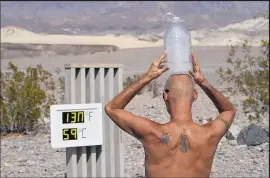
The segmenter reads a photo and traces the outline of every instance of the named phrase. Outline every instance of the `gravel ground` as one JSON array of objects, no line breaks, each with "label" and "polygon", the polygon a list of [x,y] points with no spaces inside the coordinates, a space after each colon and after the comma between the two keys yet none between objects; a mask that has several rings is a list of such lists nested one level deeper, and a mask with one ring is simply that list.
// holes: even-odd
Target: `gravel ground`
[{"label": "gravel ground", "polygon": [[[64,177],[65,171],[65,149],[52,149],[49,141],[51,137],[47,134],[40,134],[33,136],[29,135],[25,136],[15,136],[2,138],[1,143],[1,177]],[[269,144],[267,143],[258,146],[250,147],[243,145],[238,145],[236,140],[227,140],[223,138],[218,147],[215,157],[211,177],[269,177]],[[144,116],[161,123],[164,123],[168,121],[168,114],[166,113],[164,104],[160,97],[152,99],[149,93],[145,92],[143,95],[137,96],[134,99],[127,107],[128,110],[138,115]],[[138,177],[144,175],[144,169],[143,165],[144,159],[144,154],[142,145],[135,139],[125,133],[124,137],[125,147],[125,172],[127,177]],[[204,121],[208,119],[216,116],[217,112],[210,100],[200,91],[199,99],[194,103],[193,110],[193,118],[197,123],[200,119]],[[234,125],[238,125],[241,129],[248,124],[241,112],[237,116]]]}]

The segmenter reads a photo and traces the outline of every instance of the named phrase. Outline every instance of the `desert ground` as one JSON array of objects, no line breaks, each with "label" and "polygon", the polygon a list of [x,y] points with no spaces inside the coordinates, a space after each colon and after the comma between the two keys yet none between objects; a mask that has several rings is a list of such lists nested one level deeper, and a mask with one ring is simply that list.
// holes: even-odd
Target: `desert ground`
[{"label": "desert ground", "polygon": [[[1,71],[5,71],[8,65],[8,61],[18,65],[22,70],[30,66],[34,67],[39,64],[43,66],[51,72],[53,72],[58,66],[64,73],[64,64],[77,63],[87,63],[120,64],[124,64],[124,76],[132,75],[134,74],[146,72],[152,61],[156,59],[163,51],[163,47],[157,47],[153,48],[146,48],[124,49],[115,52],[109,53],[106,52],[89,55],[67,56],[43,56],[20,58],[5,59],[1,60]],[[211,46],[194,46],[193,50],[197,57],[199,63],[206,76],[209,80],[215,86],[219,85],[216,80],[215,70],[222,66],[226,65],[226,61],[228,56],[228,52],[230,48],[225,46],[219,46],[215,47]],[[253,51],[255,55],[259,53],[259,48],[254,46]]]},{"label": "desert ground", "polygon": [[[45,133],[40,133],[33,135],[6,137],[2,138],[1,143],[1,169],[2,177],[33,177],[37,176],[52,177],[64,177],[65,173],[65,149],[52,149],[50,145],[50,139],[49,130]],[[62,70],[62,74],[64,74],[64,64],[73,63],[104,63],[108,64],[115,63],[124,65],[124,77],[145,72],[153,60],[157,58],[163,51],[162,47],[150,48],[124,49],[110,53],[106,52],[89,55],[73,56],[41,56],[37,57],[4,59],[1,60],[1,71],[5,71],[7,67],[8,62],[12,62],[20,67],[20,69],[24,69],[29,66],[35,66],[40,63],[47,69],[52,72],[58,67]],[[238,145],[236,140],[229,140],[223,138],[218,147],[215,157],[211,177],[269,177],[268,163],[269,157],[269,144],[267,143],[257,146]],[[214,71],[221,66],[225,66],[229,48],[227,47],[197,47],[193,48],[203,71],[210,83],[221,90],[226,86],[219,85]],[[165,123],[169,121],[169,117],[167,113],[163,102],[161,96],[162,87],[161,87],[159,96],[153,99],[150,93],[146,91],[141,95],[136,96],[128,105],[127,109],[135,114],[143,116],[161,123]],[[124,133],[125,145],[125,173],[127,177],[139,177],[144,176],[144,155],[142,145],[134,138]],[[211,101],[200,89],[199,91],[199,98],[194,104],[193,109],[193,118],[195,122],[204,123],[210,118],[214,118],[218,113]],[[237,132],[249,124],[245,116],[241,111],[241,107],[239,110],[232,128],[232,132]],[[157,79],[160,83],[165,82],[165,77]],[[258,54],[258,48],[252,48],[254,54]],[[239,96],[233,98],[237,100]],[[262,125],[268,122],[266,121]]]}]

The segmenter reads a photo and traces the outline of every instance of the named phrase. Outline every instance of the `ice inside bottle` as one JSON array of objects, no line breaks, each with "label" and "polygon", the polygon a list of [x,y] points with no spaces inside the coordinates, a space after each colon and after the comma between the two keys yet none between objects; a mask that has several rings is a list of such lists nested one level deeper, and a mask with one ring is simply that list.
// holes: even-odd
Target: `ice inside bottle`
[{"label": "ice inside bottle", "polygon": [[167,75],[180,74],[189,74],[189,70],[192,69],[191,54],[191,37],[189,32],[180,21],[179,17],[174,17],[172,24],[166,32],[164,36],[164,47],[167,52],[167,58],[165,62],[168,67],[170,68]]}]

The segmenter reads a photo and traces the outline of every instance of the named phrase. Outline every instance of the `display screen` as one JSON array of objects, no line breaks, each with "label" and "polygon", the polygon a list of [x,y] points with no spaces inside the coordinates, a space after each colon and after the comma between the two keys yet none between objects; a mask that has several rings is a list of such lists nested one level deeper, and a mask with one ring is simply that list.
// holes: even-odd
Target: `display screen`
[{"label": "display screen", "polygon": [[62,112],[62,122],[63,124],[74,123],[84,123],[84,111],[77,111],[75,112]]},{"label": "display screen", "polygon": [[63,129],[63,133],[62,131],[63,137],[63,141],[72,140],[77,140],[77,128],[67,128]]}]

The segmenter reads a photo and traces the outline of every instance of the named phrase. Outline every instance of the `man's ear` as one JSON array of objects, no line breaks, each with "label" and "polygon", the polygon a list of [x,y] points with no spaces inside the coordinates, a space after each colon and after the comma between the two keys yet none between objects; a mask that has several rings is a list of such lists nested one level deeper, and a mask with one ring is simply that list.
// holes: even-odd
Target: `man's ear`
[{"label": "man's ear", "polygon": [[193,102],[197,100],[198,96],[198,92],[195,88],[193,94]]},{"label": "man's ear", "polygon": [[168,93],[165,91],[163,91],[163,100],[166,102],[168,99]]}]

